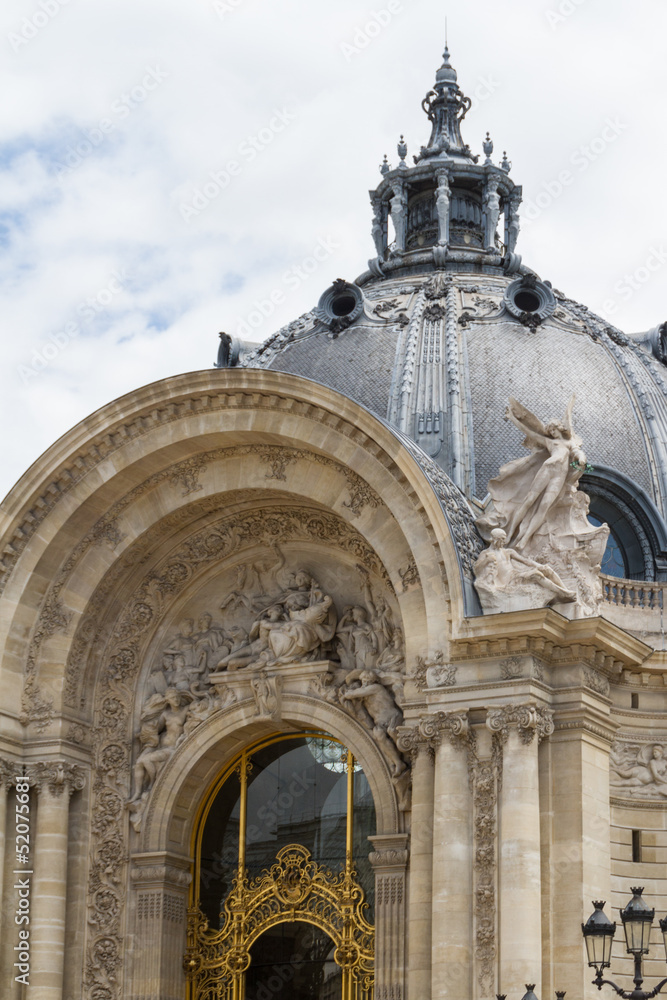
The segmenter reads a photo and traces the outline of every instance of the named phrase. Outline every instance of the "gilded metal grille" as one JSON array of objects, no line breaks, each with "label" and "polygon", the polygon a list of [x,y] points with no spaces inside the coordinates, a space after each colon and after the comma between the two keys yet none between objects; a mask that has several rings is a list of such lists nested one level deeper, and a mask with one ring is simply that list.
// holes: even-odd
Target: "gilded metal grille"
[{"label": "gilded metal grille", "polygon": [[245,862],[245,835],[247,800],[247,780],[250,762],[246,753],[240,761],[240,825],[238,870],[223,906],[224,921],[220,930],[212,929],[196,898],[188,913],[187,949],[184,961],[190,1000],[245,1000],[245,974],[250,966],[252,946],[265,931],[279,923],[304,922],[316,926],[330,937],[335,947],[334,960],[341,970],[342,1000],[373,1000],[374,968],[374,928],[365,917],[365,895],[353,865],[354,758],[348,750],[344,758],[347,766],[347,810],[346,857],[344,869],[337,873],[313,860],[308,849],[298,844],[289,844],[278,851],[275,863],[254,879],[248,879]]}]

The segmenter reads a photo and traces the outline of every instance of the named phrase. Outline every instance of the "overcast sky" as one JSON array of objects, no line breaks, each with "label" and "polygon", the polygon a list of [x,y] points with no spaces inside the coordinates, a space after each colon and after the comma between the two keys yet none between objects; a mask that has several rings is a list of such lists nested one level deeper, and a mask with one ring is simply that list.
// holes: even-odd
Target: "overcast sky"
[{"label": "overcast sky", "polygon": [[[474,106],[464,123],[464,137],[477,153],[488,128],[495,143],[494,161],[507,149],[515,182],[523,183],[526,220],[516,249],[541,276],[627,331],[647,329],[667,319],[667,128],[667,4],[660,0],[376,0],[3,0],[0,16],[4,76],[0,109],[0,172],[2,328],[2,496],[52,441],[101,405],[148,382],[213,365],[220,329],[258,341],[309,309],[335,277],[355,279],[372,254],[368,190],[379,183],[382,155],[397,163],[396,142],[403,131],[412,155],[429,136],[428,122],[419,106],[440,64],[447,14],[452,61]],[[259,323],[259,313],[275,289],[284,293],[283,303]],[[309,275],[301,267],[318,245],[321,262]]]}]

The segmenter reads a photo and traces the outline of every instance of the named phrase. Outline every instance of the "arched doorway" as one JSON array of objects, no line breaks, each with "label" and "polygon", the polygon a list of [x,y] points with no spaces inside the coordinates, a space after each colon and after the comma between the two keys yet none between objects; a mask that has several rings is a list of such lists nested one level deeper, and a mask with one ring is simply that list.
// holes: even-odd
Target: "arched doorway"
[{"label": "arched doorway", "polygon": [[335,946],[330,936],[318,927],[303,921],[281,923],[266,930],[255,942],[250,950],[250,964],[245,977],[245,1000],[328,1000],[340,1000],[342,993],[342,969],[335,962]]},{"label": "arched doorway", "polygon": [[374,977],[374,883],[367,837],[375,834],[375,810],[368,781],[351,752],[327,733],[277,734],[246,748],[223,772],[206,799],[194,830],[195,877],[188,921],[188,946],[185,958],[190,1000],[279,1000],[290,981],[289,1000],[371,1000]]}]

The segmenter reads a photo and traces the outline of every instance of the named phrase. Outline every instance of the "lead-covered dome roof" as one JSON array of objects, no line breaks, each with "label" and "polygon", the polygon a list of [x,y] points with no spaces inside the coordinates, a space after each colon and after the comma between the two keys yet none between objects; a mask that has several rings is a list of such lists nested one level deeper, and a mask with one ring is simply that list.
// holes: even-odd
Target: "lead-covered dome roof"
[{"label": "lead-covered dome roof", "polygon": [[593,468],[585,485],[611,525],[614,513],[630,527],[638,555],[625,560],[623,576],[667,575],[667,367],[667,323],[643,335],[628,336],[561,293],[523,264],[516,250],[522,189],[510,177],[511,165],[504,153],[500,164],[493,162],[493,143],[487,134],[482,157],[473,154],[461,136],[461,123],[471,104],[459,86],[446,49],[443,65],[422,104],[431,124],[431,136],[409,166],[404,138],[398,144],[399,163],[393,167],[384,159],[379,186],[369,193],[373,211],[372,236],[376,253],[356,281],[338,280],[323,293],[316,308],[277,332],[258,348],[223,340],[220,363],[284,371],[319,381],[358,401],[406,435],[443,470],[471,501],[484,502],[488,482],[505,462],[522,454],[520,434],[503,416],[511,395],[545,420],[562,417],[571,395],[575,393],[574,423]]}]

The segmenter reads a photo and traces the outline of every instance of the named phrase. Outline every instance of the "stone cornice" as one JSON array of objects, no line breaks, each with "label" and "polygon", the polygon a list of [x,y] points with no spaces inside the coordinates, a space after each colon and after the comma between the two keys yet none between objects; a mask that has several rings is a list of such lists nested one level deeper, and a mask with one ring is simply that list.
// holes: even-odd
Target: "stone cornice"
[{"label": "stone cornice", "polygon": [[522,653],[538,655],[553,666],[561,662],[586,662],[610,676],[618,675],[623,668],[638,668],[655,652],[648,645],[601,617],[570,620],[548,608],[466,618],[454,632],[449,654],[453,661],[494,657],[511,653]]}]

